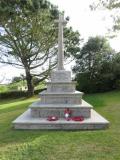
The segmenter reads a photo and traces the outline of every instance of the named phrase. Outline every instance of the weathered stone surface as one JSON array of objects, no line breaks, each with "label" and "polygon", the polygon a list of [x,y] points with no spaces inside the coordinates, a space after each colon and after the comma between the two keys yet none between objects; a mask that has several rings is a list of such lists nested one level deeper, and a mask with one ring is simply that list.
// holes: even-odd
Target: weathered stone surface
[{"label": "weathered stone surface", "polygon": [[51,81],[54,82],[71,82],[71,72],[70,71],[60,70],[55,70],[57,71],[52,71],[51,76]]},{"label": "weathered stone surface", "polygon": [[[56,71],[52,71],[51,76],[51,82],[46,83],[48,86],[47,91],[45,91],[41,93],[40,94],[41,101],[34,103],[31,105],[29,110],[28,110],[15,120],[13,123],[15,129],[44,129],[73,130],[89,130],[100,129],[104,129],[109,126],[109,122],[102,117],[93,110],[92,111],[92,106],[82,100],[82,97],[83,93],[81,92],[75,91],[75,82],[71,82],[71,72],[69,71],[65,71],[64,68],[64,59],[63,38],[63,34],[64,16],[60,14],[58,24],[59,22],[58,51],[58,67]],[[85,118],[83,122],[66,121],[64,118],[64,109],[66,109],[66,107],[74,111],[71,113],[71,117],[74,116],[82,116]],[[53,122],[47,121],[47,116],[58,116],[59,120]]]},{"label": "weathered stone surface", "polygon": [[59,108],[57,109],[66,108],[71,108],[69,109],[74,108],[72,109],[81,108],[87,108],[91,109],[94,107],[82,99],[82,103],[80,104],[56,104],[58,105],[54,104],[46,104],[48,103],[45,104],[41,103],[41,101],[40,100],[33,103],[28,107],[31,108],[39,108],[37,109],[42,108],[49,108],[47,109],[54,108]]},{"label": "weathered stone surface", "polygon": [[41,103],[54,104],[81,104],[81,101],[83,93],[81,92],[76,92],[78,91],[74,92],[68,92],[70,93],[62,92],[64,93],[60,92],[61,93],[51,92],[52,93],[44,91],[40,93],[41,101]]},{"label": "weathered stone surface", "polygon": [[31,112],[32,117],[38,117],[45,118],[49,116],[56,116],[60,118],[64,118],[64,111],[67,107],[68,108],[70,109],[72,113],[71,112],[71,117],[76,116],[82,116],[86,118],[89,118],[91,114],[91,110],[92,106],[87,103],[83,100],[82,99],[82,103],[81,105],[79,104],[80,105],[70,104],[72,105],[68,104],[44,104],[40,103],[40,101],[34,103],[30,106]]},{"label": "weathered stone surface", "polygon": [[75,92],[75,88],[76,82],[66,82],[68,83],[62,82],[48,82],[47,85],[47,92],[59,92],[57,93],[62,92]]},{"label": "weathered stone surface", "polygon": [[[36,108],[38,109],[34,108],[36,109],[32,108],[31,111],[31,116],[34,117],[38,117],[45,118],[49,116],[56,116],[62,118],[66,117],[64,115],[64,109],[58,109],[56,106],[56,109],[54,108],[55,109],[51,108],[50,109],[38,108],[40,109]],[[72,109],[71,107],[72,114],[71,112],[71,117],[76,116],[83,116],[85,118],[89,118],[90,116],[91,110],[88,108],[80,108]]]},{"label": "weathered stone surface", "polygon": [[101,116],[96,112],[93,110],[91,110],[91,117],[89,118],[84,119],[84,121],[80,122],[71,121],[67,121],[64,119],[60,119],[57,121],[53,121],[53,122],[45,120],[47,119],[45,118],[32,118],[30,113],[30,109],[29,109],[14,121],[13,120],[13,125],[15,129],[37,129],[58,130],[92,130],[101,129],[105,129],[109,126],[109,122]]},{"label": "weathered stone surface", "polygon": [[66,21],[64,19],[64,14],[59,14],[59,20],[57,21],[58,23],[59,28],[58,26],[59,30],[58,35],[58,62],[57,66],[58,70],[63,70],[64,68],[64,49],[63,40],[64,42],[63,33],[63,28],[66,23]]}]

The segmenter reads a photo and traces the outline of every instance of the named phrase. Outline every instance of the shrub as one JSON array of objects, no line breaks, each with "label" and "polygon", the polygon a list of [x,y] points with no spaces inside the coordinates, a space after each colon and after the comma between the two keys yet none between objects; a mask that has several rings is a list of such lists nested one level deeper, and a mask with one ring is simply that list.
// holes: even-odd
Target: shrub
[{"label": "shrub", "polygon": [[80,73],[82,74],[77,74],[76,78],[77,82],[77,90],[82,91],[88,93],[92,93],[103,92],[112,90],[116,87],[114,87],[115,80],[113,74],[103,74],[95,76],[91,78],[90,77],[90,73]]},{"label": "shrub", "polygon": [[34,91],[35,96],[37,94],[38,94],[43,91],[47,89],[45,88],[41,88],[43,89],[38,89]]},{"label": "shrub", "polygon": [[[17,98],[28,97],[28,93],[25,91],[8,91],[10,92],[6,92],[0,93],[0,99],[6,99],[13,98],[13,99]],[[42,88],[44,89],[39,89],[34,91],[35,94],[37,94],[41,92],[47,88]]]},{"label": "shrub", "polygon": [[12,98],[16,98],[27,97],[27,92],[21,91],[13,91],[9,92],[11,91],[8,92],[0,93],[0,99],[5,99]]}]

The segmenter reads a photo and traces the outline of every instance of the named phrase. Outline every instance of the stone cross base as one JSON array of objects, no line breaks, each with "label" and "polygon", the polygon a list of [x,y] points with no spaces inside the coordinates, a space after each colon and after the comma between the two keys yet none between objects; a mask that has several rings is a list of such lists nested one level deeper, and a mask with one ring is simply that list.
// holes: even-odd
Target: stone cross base
[{"label": "stone cross base", "polygon": [[[104,129],[108,126],[109,122],[102,117],[93,110],[92,111],[92,106],[82,100],[83,93],[81,92],[75,91],[75,88],[76,82],[72,82],[71,77],[71,72],[69,71],[64,70],[64,53],[63,40],[64,42],[63,34],[63,30],[64,24],[67,22],[64,20],[64,16],[65,15],[61,14],[59,16],[59,20],[57,21],[59,25],[58,42],[58,67],[56,71],[52,71],[51,76],[51,81],[47,83],[47,90],[41,93],[40,92],[40,97],[41,101],[32,104],[28,110],[20,116],[14,121],[13,120],[13,125],[15,129],[47,129],[72,130],[85,130]],[[48,117],[50,117],[51,116],[57,116],[58,120],[53,122],[49,121]],[[78,122],[74,121],[76,116],[82,117],[82,122]],[[71,113],[67,114],[64,112],[67,110],[71,111]],[[69,116],[70,118],[68,122],[65,116]]]},{"label": "stone cross base", "polygon": [[104,129],[108,128],[109,124],[110,123],[106,120],[96,112],[93,110],[91,110],[91,118],[86,118],[84,121],[80,122],[71,121],[67,121],[63,118],[62,118],[57,121],[48,121],[44,118],[35,118],[31,117],[30,109],[25,112],[19,117],[14,121],[13,120],[13,125],[15,129],[19,129],[36,130],[97,130]]},{"label": "stone cross base", "polygon": [[39,101],[34,103],[30,106],[31,112],[31,116],[36,118],[40,117],[38,118],[45,118],[49,116],[56,116],[60,118],[65,118],[64,114],[64,110],[67,108],[69,108],[70,109],[72,113],[71,112],[71,117],[78,116],[83,116],[85,118],[90,118],[91,116],[91,110],[92,106],[87,103],[86,102],[82,100],[82,104],[80,105],[76,104],[78,105],[74,104],[75,105],[71,104],[72,105],[66,104],[57,104],[57,107],[56,104],[41,104]]},{"label": "stone cross base", "polygon": [[[109,122],[102,117],[92,109],[93,107],[82,99],[83,93],[81,92],[75,91],[75,87],[76,83],[71,81],[71,71],[60,70],[52,72],[51,77],[51,81],[47,83],[47,90],[42,92],[39,94],[41,99],[40,101],[36,102],[29,106],[29,109],[14,121],[13,120],[13,125],[15,129],[49,129],[70,130],[86,130],[103,129],[107,128],[109,124]],[[72,120],[68,121],[65,118],[65,116],[64,111],[69,108],[71,111],[70,117],[81,116],[85,119],[81,122],[77,122]],[[53,122],[46,120],[50,116],[54,116],[58,117],[58,120]]]}]

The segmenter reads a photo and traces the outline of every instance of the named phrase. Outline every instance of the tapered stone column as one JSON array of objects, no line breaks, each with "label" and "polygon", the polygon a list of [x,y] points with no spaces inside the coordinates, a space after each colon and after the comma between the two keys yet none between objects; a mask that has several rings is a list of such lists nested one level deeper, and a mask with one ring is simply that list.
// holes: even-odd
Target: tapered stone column
[{"label": "tapered stone column", "polygon": [[58,67],[57,65],[58,70],[64,70],[64,43],[63,32],[63,28],[66,23],[66,21],[64,19],[64,14],[60,13],[59,16],[59,20],[55,21],[58,22],[59,26],[58,24],[59,28],[58,35]]}]

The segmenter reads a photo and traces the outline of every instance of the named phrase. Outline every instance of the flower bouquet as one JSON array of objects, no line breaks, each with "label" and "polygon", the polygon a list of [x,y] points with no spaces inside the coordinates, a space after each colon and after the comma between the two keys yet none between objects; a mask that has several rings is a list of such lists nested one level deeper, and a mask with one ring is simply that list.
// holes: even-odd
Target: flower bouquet
[{"label": "flower bouquet", "polygon": [[69,108],[68,109],[67,107],[64,111],[64,115],[66,120],[68,121],[72,119],[70,117],[72,112]]}]

